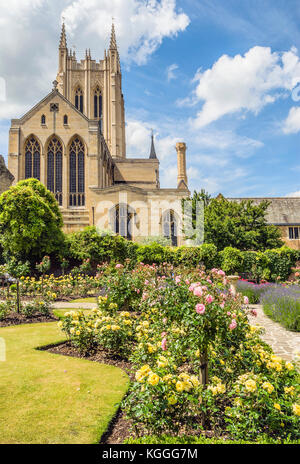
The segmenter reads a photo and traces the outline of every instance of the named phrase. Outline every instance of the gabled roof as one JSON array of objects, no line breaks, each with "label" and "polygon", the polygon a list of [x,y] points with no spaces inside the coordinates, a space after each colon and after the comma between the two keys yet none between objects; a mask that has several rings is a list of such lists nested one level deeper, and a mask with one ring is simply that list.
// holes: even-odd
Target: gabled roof
[{"label": "gabled roof", "polygon": [[21,123],[21,124],[25,122],[29,119],[46,104],[51,101],[54,97],[58,97],[60,98],[66,103],[83,118],[88,122],[90,120],[82,113],[67,99],[56,89],[54,89],[45,97],[41,100],[32,108],[24,115],[19,119],[15,119],[12,121],[17,121]]},{"label": "gabled roof", "polygon": [[255,205],[259,205],[263,201],[268,201],[270,204],[267,210],[266,219],[269,224],[280,225],[300,225],[300,197],[273,197],[269,198],[227,198],[227,200],[240,202],[244,200],[245,201],[251,200]]}]

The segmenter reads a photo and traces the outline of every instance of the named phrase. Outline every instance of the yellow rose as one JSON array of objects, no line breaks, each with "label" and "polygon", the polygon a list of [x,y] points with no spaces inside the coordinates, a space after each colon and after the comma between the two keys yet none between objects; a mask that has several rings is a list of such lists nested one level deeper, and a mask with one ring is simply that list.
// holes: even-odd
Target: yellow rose
[{"label": "yellow rose", "polygon": [[176,389],[178,392],[182,392],[184,389],[184,383],[181,381],[177,381],[176,384]]},{"label": "yellow rose", "polygon": [[275,403],[274,406],[275,409],[279,411],[281,410],[281,408],[279,404],[277,403]]},{"label": "yellow rose", "polygon": [[293,404],[293,413],[298,416],[300,416],[300,405],[298,404]]},{"label": "yellow rose", "polygon": [[168,397],[168,404],[173,405],[174,405],[178,402],[177,401],[176,397],[172,396],[170,397]]},{"label": "yellow rose", "polygon": [[160,379],[158,375],[154,373],[153,373],[149,375],[148,380],[148,381],[152,386],[156,386],[159,382]]},{"label": "yellow rose", "polygon": [[246,390],[250,392],[254,392],[256,389],[256,382],[254,380],[250,379],[245,382],[245,384]]},{"label": "yellow rose", "polygon": [[270,395],[274,390],[274,388],[272,384],[268,382],[264,382],[262,386],[263,389],[267,390],[267,391]]}]

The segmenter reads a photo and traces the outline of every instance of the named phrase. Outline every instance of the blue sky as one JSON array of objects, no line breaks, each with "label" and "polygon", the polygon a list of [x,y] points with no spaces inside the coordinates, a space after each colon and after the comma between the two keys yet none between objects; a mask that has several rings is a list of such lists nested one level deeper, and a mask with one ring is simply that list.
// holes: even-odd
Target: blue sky
[{"label": "blue sky", "polygon": [[114,16],[122,63],[127,125],[127,156],[143,157],[148,155],[150,148],[150,132],[154,130],[157,152],[161,162],[161,187],[176,187],[176,141],[185,141],[188,147],[187,160],[190,190],[205,188],[212,196],[221,192],[226,196],[300,196],[300,102],[297,97],[297,85],[300,81],[300,3],[293,0],[225,0],[149,0],[82,0],[78,1],[34,0],[12,1],[9,6],[0,6],[2,33],[0,52],[0,74],[6,81],[6,102],[0,102],[0,153],[7,154],[7,140],[10,117],[18,117],[51,90],[51,84],[56,75],[58,42],[61,16],[65,17],[69,46],[76,45],[77,58],[81,58],[85,48],[90,46],[94,60],[103,58],[103,48],[108,46],[111,17]]}]

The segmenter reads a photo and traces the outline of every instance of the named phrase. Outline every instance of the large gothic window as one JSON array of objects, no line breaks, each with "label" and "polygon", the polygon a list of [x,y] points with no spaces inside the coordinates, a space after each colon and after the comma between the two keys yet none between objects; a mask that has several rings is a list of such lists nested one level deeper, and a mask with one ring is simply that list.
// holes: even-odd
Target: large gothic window
[{"label": "large gothic window", "polygon": [[165,237],[170,239],[173,246],[177,246],[178,241],[177,238],[177,220],[175,214],[173,210],[169,210],[164,213],[163,218],[163,234]]},{"label": "large gothic window", "polygon": [[94,93],[94,117],[97,118],[102,118],[102,93],[99,87],[97,87]]},{"label": "large gothic window", "polygon": [[69,202],[70,206],[85,206],[85,151],[83,143],[77,136],[71,144],[70,148],[69,163]]},{"label": "large gothic window", "polygon": [[27,141],[25,145],[25,178],[35,178],[40,180],[40,144],[34,136],[31,136]]},{"label": "large gothic window", "polygon": [[83,93],[81,88],[79,87],[78,86],[75,92],[75,106],[79,111],[83,113]]},{"label": "large gothic window", "polygon": [[126,204],[119,204],[111,210],[110,214],[111,214],[110,220],[112,228],[114,232],[129,240],[132,240],[133,230],[133,223],[136,215],[133,209]]},{"label": "large gothic window", "polygon": [[62,154],[63,152],[61,143],[57,137],[53,137],[50,142],[48,146],[47,155],[47,189],[54,193],[56,199],[60,206],[62,205]]}]

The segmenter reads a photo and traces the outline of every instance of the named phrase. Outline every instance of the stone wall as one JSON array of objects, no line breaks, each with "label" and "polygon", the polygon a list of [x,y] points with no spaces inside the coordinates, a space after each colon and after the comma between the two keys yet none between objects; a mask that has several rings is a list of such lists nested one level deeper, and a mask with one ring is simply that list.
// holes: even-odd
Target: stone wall
[{"label": "stone wall", "polygon": [[0,155],[0,194],[2,193],[10,187],[14,179],[14,177],[7,168],[3,157],[4,156]]}]

